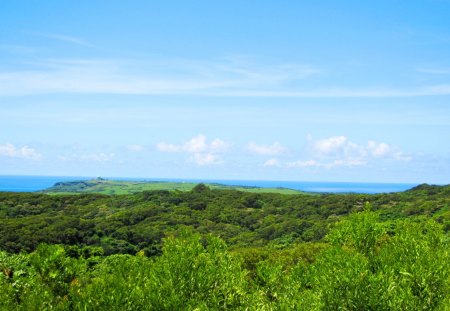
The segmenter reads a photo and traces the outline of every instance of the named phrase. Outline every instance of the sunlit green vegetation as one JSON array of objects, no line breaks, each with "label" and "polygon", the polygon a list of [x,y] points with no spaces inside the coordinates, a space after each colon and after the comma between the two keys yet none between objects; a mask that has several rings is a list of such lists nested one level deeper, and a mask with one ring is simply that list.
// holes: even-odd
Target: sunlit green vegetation
[{"label": "sunlit green vegetation", "polygon": [[235,310],[450,310],[450,187],[422,185],[403,193],[372,195],[288,195],[265,193],[247,193],[234,190],[215,190],[200,184],[191,191],[155,191],[113,196],[94,194],[52,196],[43,194],[19,193],[0,193],[0,309],[5,310]]}]

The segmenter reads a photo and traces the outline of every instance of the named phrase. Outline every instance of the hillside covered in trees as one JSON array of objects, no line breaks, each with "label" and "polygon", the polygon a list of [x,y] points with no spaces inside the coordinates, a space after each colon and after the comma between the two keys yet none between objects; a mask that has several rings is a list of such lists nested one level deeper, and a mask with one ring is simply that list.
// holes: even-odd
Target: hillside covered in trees
[{"label": "hillside covered in trees", "polygon": [[280,310],[447,310],[450,306],[450,186],[420,185],[406,192],[374,195],[352,194],[289,195],[273,193],[253,193],[227,189],[212,189],[200,183],[190,191],[148,191],[123,195],[82,194],[54,195],[31,193],[0,193],[0,308],[26,310],[55,308],[65,310],[106,309],[137,310],[200,310],[223,309]]}]

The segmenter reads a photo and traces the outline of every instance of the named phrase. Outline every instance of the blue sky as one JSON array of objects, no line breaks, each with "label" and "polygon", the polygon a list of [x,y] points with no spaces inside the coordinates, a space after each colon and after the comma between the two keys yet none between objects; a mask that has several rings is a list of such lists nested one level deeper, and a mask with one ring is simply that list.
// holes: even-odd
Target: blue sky
[{"label": "blue sky", "polygon": [[148,177],[153,178],[252,179],[315,181],[409,182],[450,183],[450,21],[450,1],[312,1],[160,1],[31,1],[1,1],[0,6],[0,174]]}]

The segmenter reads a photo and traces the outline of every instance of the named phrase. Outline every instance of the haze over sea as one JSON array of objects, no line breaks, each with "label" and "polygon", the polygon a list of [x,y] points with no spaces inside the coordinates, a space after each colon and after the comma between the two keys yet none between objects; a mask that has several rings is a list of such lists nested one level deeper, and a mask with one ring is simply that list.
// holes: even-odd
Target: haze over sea
[{"label": "haze over sea", "polygon": [[[346,182],[316,182],[294,181],[279,181],[257,180],[212,180],[190,179],[143,178],[110,177],[106,179],[118,180],[141,181],[195,182],[216,183],[233,186],[263,187],[270,188],[279,187],[311,192],[348,193],[366,193],[371,194],[403,191],[412,188],[418,184],[394,183],[368,183]],[[32,192],[42,190],[52,186],[57,182],[87,180],[94,178],[94,177],[55,176],[0,176],[0,191],[25,192]]]}]

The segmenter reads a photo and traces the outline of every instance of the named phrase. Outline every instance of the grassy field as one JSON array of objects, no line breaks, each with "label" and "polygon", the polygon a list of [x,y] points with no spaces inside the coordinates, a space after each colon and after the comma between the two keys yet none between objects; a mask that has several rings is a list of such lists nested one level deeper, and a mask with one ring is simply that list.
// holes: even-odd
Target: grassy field
[{"label": "grassy field", "polygon": [[[43,191],[43,192],[51,194],[62,194],[85,193],[97,193],[110,195],[117,194],[128,194],[145,191],[159,190],[180,191],[191,191],[198,183],[184,182],[145,181],[119,181],[111,180],[95,179],[93,180],[85,181],[63,182],[55,184],[55,186],[49,188]],[[291,189],[283,188],[267,188],[253,187],[231,186],[213,183],[205,184],[212,189],[234,189],[240,191],[256,193],[269,193],[292,194],[299,194],[304,192]]]}]

